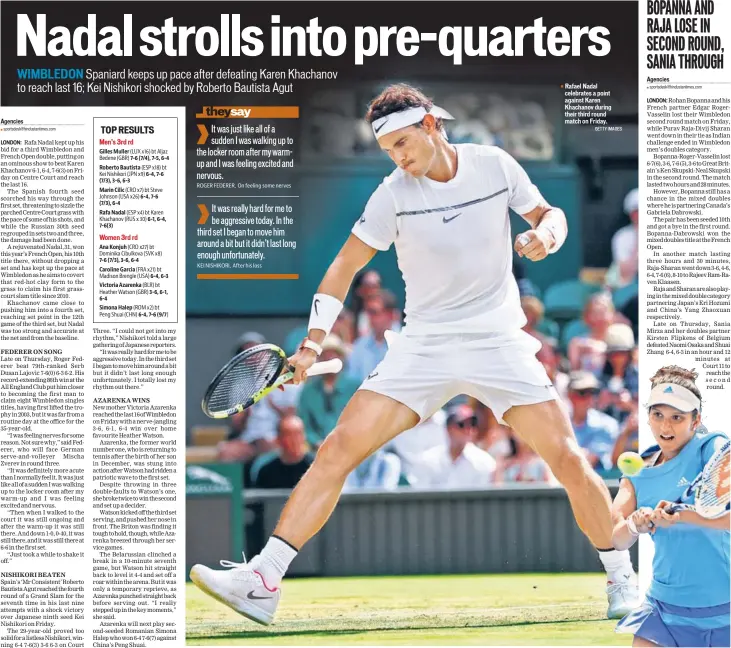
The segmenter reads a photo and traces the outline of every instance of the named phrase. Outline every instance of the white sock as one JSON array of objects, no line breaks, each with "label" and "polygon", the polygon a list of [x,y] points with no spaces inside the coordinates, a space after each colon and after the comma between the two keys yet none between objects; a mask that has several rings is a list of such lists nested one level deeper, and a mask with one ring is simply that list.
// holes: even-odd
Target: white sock
[{"label": "white sock", "polygon": [[298,552],[290,545],[284,541],[276,537],[271,537],[268,541],[265,547],[255,560],[255,568],[261,575],[267,587],[271,589],[278,588],[291,562],[296,556]]},{"label": "white sock", "polygon": [[623,582],[630,579],[634,573],[629,551],[625,550],[622,551],[612,550],[610,551],[599,551],[598,554],[610,580],[614,582]]}]

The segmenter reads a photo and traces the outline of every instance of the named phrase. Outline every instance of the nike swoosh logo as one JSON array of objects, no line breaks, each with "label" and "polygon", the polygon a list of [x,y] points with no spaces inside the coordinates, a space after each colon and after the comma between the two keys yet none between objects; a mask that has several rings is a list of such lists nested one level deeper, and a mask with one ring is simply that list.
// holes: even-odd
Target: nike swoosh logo
[{"label": "nike swoosh logo", "polygon": [[379,126],[374,128],[375,133],[378,133],[385,125],[389,120],[387,119]]},{"label": "nike swoosh logo", "polygon": [[255,595],[253,590],[247,594],[247,598],[251,600],[267,600],[275,597],[271,596],[259,596]]},{"label": "nike swoosh logo", "polygon": [[443,218],[443,222],[446,223],[447,223],[455,219],[461,215],[463,213],[461,212],[449,218],[448,219],[445,215]]},{"label": "nike swoosh logo", "polygon": [[318,309],[318,307],[319,299],[315,299],[314,302],[314,309],[317,316],[319,316]]},{"label": "nike swoosh logo", "polygon": [[367,379],[370,379],[378,375],[378,372],[373,372],[367,376]]}]

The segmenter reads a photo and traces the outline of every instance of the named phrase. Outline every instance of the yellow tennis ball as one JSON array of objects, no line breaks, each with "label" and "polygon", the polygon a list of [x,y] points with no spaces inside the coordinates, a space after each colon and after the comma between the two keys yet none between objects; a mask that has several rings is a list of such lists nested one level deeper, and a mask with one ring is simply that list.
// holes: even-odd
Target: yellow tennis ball
[{"label": "yellow tennis ball", "polygon": [[644,461],[638,453],[634,452],[624,452],[618,457],[617,466],[624,475],[629,476],[633,476],[639,473],[644,468]]}]

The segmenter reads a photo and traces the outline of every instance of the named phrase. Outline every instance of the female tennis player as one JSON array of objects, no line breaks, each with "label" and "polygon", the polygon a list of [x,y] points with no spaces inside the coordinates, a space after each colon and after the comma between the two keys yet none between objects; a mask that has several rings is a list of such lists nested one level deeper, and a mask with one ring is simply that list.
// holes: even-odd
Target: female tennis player
[{"label": "female tennis player", "polygon": [[355,275],[379,252],[394,244],[406,287],[406,324],[400,335],[393,335],[386,357],[361,385],[319,450],[315,462],[293,492],[267,545],[252,561],[225,572],[195,565],[190,577],[202,589],[249,618],[268,625],[272,621],[280,596],[279,584],[299,549],[324,525],[334,509],[348,474],[373,452],[404,431],[425,420],[457,394],[467,394],[489,406],[500,422],[508,425],[539,453],[566,489],[579,526],[598,549],[609,576],[610,616],[620,616],[639,603],[636,582],[628,553],[612,549],[611,499],[604,483],[589,464],[574,437],[570,422],[536,354],[541,343],[520,329],[526,324],[512,270],[513,252],[509,208],[521,215],[531,228],[515,239],[514,250],[535,263],[560,250],[568,234],[564,212],[548,204],[513,157],[496,147],[468,144],[450,145],[442,123],[451,116],[414,87],[393,84],[371,102],[366,118],[379,145],[398,167],[374,192],[344,245],[326,273],[312,302],[308,336],[290,361],[296,368],[294,383],[302,382],[320,353],[322,341],[333,326]]},{"label": "female tennis player", "polygon": [[729,513],[715,519],[706,519],[693,511],[665,512],[668,505],[679,498],[719,447],[728,440],[722,433],[707,433],[701,426],[701,394],[695,383],[698,374],[673,365],[658,370],[651,380],[652,388],[648,406],[650,428],[657,444],[644,452],[645,466],[639,474],[623,479],[613,507],[615,526],[613,536],[614,546],[623,549],[633,545],[640,533],[651,533],[655,548],[652,579],[644,604],[619,622],[617,632],[634,634],[633,646],[731,646],[729,630],[729,592],[731,585],[729,565]]}]

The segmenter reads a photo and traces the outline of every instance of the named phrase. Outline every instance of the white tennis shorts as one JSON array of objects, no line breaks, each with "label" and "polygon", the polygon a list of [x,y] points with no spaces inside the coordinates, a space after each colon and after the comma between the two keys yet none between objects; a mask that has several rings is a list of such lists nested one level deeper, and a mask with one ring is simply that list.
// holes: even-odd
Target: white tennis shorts
[{"label": "white tennis shorts", "polygon": [[559,398],[536,354],[541,345],[540,341],[520,329],[514,332],[483,335],[475,334],[413,337],[402,334],[390,337],[387,355],[364,381],[360,388],[385,395],[407,406],[425,420],[451,399],[461,394],[472,396],[491,409],[499,422],[505,424],[502,415],[513,406],[539,403]]}]

